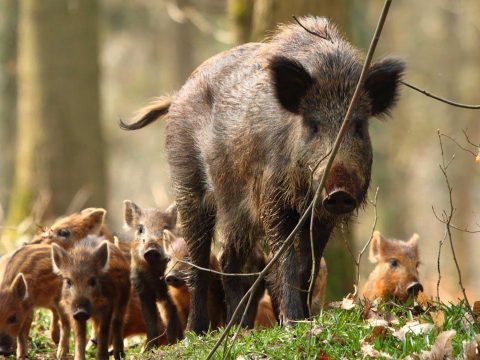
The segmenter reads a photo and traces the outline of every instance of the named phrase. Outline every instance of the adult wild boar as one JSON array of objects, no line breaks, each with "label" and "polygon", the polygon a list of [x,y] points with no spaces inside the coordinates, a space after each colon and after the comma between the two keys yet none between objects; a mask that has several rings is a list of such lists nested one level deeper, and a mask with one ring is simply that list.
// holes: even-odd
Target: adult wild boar
[{"label": "adult wild boar", "polygon": [[[267,42],[245,44],[215,56],[204,63],[194,72],[173,99],[163,98],[146,108],[131,125],[121,124],[125,129],[138,129],[169,113],[166,129],[166,150],[184,235],[192,261],[203,268],[208,266],[211,242],[216,227],[224,241],[224,251],[221,261],[223,272],[237,273],[259,239],[265,238],[273,251],[277,251],[291,232],[313,196],[324,171],[325,162],[321,162],[332,147],[359,78],[363,61],[359,52],[350,45],[328,19],[317,17],[304,17],[299,20],[307,29],[326,36],[326,40],[309,33],[296,24],[283,25]],[[404,70],[403,61],[391,58],[373,64],[368,73],[361,96],[354,110],[351,126],[336,157],[321,198],[321,205],[315,210],[314,235],[315,253],[317,266],[334,225],[349,215],[364,201],[371,175],[372,151],[368,128],[368,118],[388,114],[397,97],[399,81]],[[308,315],[306,293],[312,264],[308,223],[295,238],[295,244],[273,268],[267,280],[274,303],[279,310],[281,322],[302,319]],[[192,302],[189,323],[192,330],[203,333],[209,327],[206,309],[208,273],[193,268],[191,276]],[[253,279],[248,277],[224,277],[228,320]],[[249,316],[244,325],[252,327],[254,318]]]}]

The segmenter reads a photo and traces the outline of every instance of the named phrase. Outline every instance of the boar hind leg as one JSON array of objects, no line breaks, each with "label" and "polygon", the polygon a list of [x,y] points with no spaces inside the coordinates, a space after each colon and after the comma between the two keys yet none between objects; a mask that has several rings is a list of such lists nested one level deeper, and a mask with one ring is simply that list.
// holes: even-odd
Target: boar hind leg
[{"label": "boar hind leg", "polygon": [[[257,268],[247,269],[243,269],[243,265],[247,262],[252,253],[251,249],[241,248],[239,251],[237,239],[227,239],[225,234],[224,239],[225,243],[221,261],[222,272],[226,273],[257,272],[261,270]],[[242,298],[253,284],[256,278],[255,276],[249,277],[241,276],[243,277],[223,276],[223,285],[225,293],[225,297],[227,312],[227,323],[231,320],[236,309]],[[264,282],[257,288],[241,325],[248,328],[253,328],[258,305],[258,303],[265,289]],[[236,318],[234,319],[235,323],[239,324],[244,313],[246,303],[237,314]],[[251,243],[249,242],[240,242],[243,246]]]},{"label": "boar hind leg", "polygon": [[50,324],[50,335],[53,342],[57,345],[58,345],[60,339],[60,335],[59,318],[56,309],[51,309],[52,313],[52,320]]},{"label": "boar hind leg", "polygon": [[[215,216],[212,210],[206,208],[201,197],[189,196],[187,193],[185,197],[181,195],[177,196],[177,201],[178,207],[182,221],[182,229],[192,263],[200,267],[208,268],[215,222]],[[209,273],[192,266],[188,280],[188,284],[191,294],[191,310],[189,315],[188,328],[198,334],[207,332],[209,328],[209,318],[207,308],[207,302]]]},{"label": "boar hind leg", "polygon": [[67,357],[69,350],[70,326],[70,324],[68,316],[60,305],[58,305],[55,311],[60,320],[60,329],[59,342],[57,352],[57,359],[63,359]]},{"label": "boar hind leg", "polygon": [[129,286],[124,286],[129,291],[119,295],[119,302],[114,312],[112,320],[111,335],[113,342],[113,351],[114,359],[117,360],[125,359],[124,345],[123,338],[124,319],[126,314],[130,295]]},{"label": "boar hind leg", "polygon": [[32,312],[27,315],[21,328],[17,339],[17,359],[25,359],[27,358],[28,348],[28,338],[33,318],[33,312]]}]

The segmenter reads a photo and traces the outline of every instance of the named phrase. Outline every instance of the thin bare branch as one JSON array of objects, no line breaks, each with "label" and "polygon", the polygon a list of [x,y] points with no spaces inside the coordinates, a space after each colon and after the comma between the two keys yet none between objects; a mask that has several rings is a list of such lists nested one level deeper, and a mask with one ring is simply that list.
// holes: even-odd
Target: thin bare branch
[{"label": "thin bare branch", "polygon": [[440,136],[442,136],[450,140],[455,143],[458,147],[466,152],[470,153],[471,154],[475,157],[478,155],[471,150],[464,147],[455,140],[455,139],[448,135],[441,133],[440,132]]},{"label": "thin bare branch", "polygon": [[368,70],[385,22],[392,0],[385,0],[384,6],[382,11],[363,66],[361,74],[347,111],[336,139],[330,156],[327,163],[313,200],[303,214],[293,230],[273,257],[259,275],[254,283],[242,298],[233,313],[231,319],[225,328],[222,334],[213,347],[207,356],[207,360],[211,359],[220,345],[228,335],[241,308],[256,290],[274,264],[293,243],[295,236],[306,221],[312,209],[316,207],[319,199],[320,194],[324,187],[334,159],[349,126],[354,107],[359,97]]},{"label": "thin bare branch", "polygon": [[428,92],[427,91],[417,87],[404,81],[401,81],[402,84],[429,97],[450,105],[453,106],[461,108],[477,110],[480,109],[480,105],[476,105],[466,104],[455,102],[441,97]]},{"label": "thin bare branch", "polygon": [[307,32],[313,35],[321,38],[330,42],[333,42],[330,37],[327,31],[326,30],[324,35],[311,30],[305,27],[294,14],[292,17],[297,23],[297,24],[301,27]]},{"label": "thin bare branch", "polygon": [[360,252],[359,253],[355,262],[356,266],[356,280],[355,285],[358,289],[360,274],[360,265],[361,259],[364,253],[370,244],[374,233],[375,231],[378,218],[377,207],[377,201],[379,189],[377,186],[374,198],[375,199],[371,202],[374,209],[374,219],[369,239],[368,240],[364,245]]},{"label": "thin bare branch", "polygon": [[449,195],[449,210],[446,214],[445,230],[447,237],[449,241],[452,254],[456,268],[458,277],[458,283],[463,295],[468,310],[473,317],[472,307],[471,308],[462,279],[462,275],[453,242],[453,238],[451,232],[451,223],[455,210],[452,193],[453,189],[450,183],[445,165],[445,161],[443,147],[441,130],[437,130],[438,137],[441,150],[442,160],[442,165],[440,165],[441,172],[442,172]]},{"label": "thin bare branch", "polygon": [[468,143],[478,149],[480,148],[480,143],[473,143],[470,139],[467,133],[468,129],[468,128],[464,129],[462,131],[464,135],[467,142]]}]

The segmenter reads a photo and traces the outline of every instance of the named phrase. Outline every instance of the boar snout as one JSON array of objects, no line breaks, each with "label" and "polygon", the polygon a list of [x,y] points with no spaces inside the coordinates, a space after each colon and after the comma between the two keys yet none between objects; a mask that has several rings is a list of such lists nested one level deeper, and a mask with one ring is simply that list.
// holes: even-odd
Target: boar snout
[{"label": "boar snout", "polygon": [[177,272],[171,272],[166,276],[165,280],[168,285],[173,287],[178,288],[186,284],[186,282],[183,276]]},{"label": "boar snout", "polygon": [[73,313],[73,318],[77,321],[86,321],[90,318],[92,309],[92,306],[89,300],[83,300],[78,303],[74,312]]},{"label": "boar snout", "polygon": [[4,334],[0,334],[0,355],[5,356],[9,356],[13,354],[13,350],[12,347],[13,341],[11,337],[7,335]]},{"label": "boar snout", "polygon": [[333,214],[344,214],[352,212],[357,206],[357,202],[355,198],[348,192],[344,189],[336,189],[329,193],[327,197],[323,201],[323,207],[329,212]]},{"label": "boar snout", "polygon": [[146,262],[153,265],[154,264],[165,263],[169,261],[169,258],[161,254],[159,250],[154,248],[150,248],[145,251],[143,256]]},{"label": "boar snout", "polygon": [[362,196],[358,194],[361,187],[361,182],[356,172],[348,171],[344,164],[341,163],[333,166],[330,173],[325,187],[327,195],[323,201],[323,207],[329,212],[336,215],[346,214],[351,212],[356,209],[359,203],[358,197]]},{"label": "boar snout", "polygon": [[421,291],[423,291],[423,287],[421,283],[417,282],[411,282],[407,287],[407,292],[410,297],[411,295],[415,296]]}]

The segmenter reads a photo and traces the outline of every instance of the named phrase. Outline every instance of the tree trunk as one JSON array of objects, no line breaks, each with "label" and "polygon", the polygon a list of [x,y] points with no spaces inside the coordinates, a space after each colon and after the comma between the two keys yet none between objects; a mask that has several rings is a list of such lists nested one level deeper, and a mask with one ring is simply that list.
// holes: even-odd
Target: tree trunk
[{"label": "tree trunk", "polygon": [[228,11],[230,19],[233,25],[233,32],[234,44],[241,44],[249,42],[251,38],[252,28],[252,20],[254,1],[252,0],[228,0]]},{"label": "tree trunk", "polygon": [[16,84],[16,57],[18,5],[17,0],[5,0],[0,3],[0,142],[2,150],[0,153],[0,225],[3,221],[5,205],[8,201],[8,193],[12,182],[14,145],[15,134]]},{"label": "tree trunk", "polygon": [[[15,226],[31,213],[33,205],[37,198],[49,199],[44,213],[49,216],[57,216],[65,212],[77,194],[82,194],[87,201],[78,205],[106,206],[106,183],[104,165],[104,148],[100,117],[98,27],[98,3],[94,0],[84,0],[75,2],[52,0],[20,0],[18,54],[18,135],[15,177],[7,220],[7,226]],[[5,231],[3,235],[4,240],[15,239],[17,233]],[[42,216],[37,214],[34,222],[42,221]]]}]

